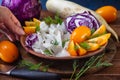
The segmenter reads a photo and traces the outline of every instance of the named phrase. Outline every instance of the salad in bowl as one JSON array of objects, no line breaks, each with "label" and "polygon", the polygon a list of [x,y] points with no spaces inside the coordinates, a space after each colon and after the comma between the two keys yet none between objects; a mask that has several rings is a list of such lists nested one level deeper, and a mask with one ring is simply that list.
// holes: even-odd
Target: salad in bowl
[{"label": "salad in bowl", "polygon": [[107,33],[106,28],[107,27],[103,24],[100,24],[100,23],[93,14],[88,11],[86,11],[84,12],[79,14],[79,13],[69,16],[63,20],[57,15],[53,18],[49,17],[42,19],[44,20],[39,20],[35,18],[34,17],[32,21],[25,21],[25,26],[23,27],[26,34],[25,36],[21,36],[21,40],[20,40],[22,45],[25,49],[27,51],[32,54],[42,58],[51,59],[77,59],[89,57],[99,53],[103,51],[105,48],[111,35],[111,33]]}]

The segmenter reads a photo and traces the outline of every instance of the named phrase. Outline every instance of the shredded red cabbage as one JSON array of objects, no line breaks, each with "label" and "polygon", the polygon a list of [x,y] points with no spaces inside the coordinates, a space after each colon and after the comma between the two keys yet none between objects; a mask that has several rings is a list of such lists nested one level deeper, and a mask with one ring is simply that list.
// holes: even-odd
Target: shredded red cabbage
[{"label": "shredded red cabbage", "polygon": [[32,49],[32,45],[37,41],[38,41],[38,37],[36,33],[34,33],[29,35],[26,37],[26,38],[25,42],[26,46]]},{"label": "shredded red cabbage", "polygon": [[78,13],[74,15],[70,16],[65,19],[65,25],[68,32],[72,33],[73,30],[77,27],[82,26],[86,26],[90,28],[91,29],[95,29],[95,30],[99,28],[100,26],[100,22],[96,19],[97,18],[88,11],[86,11],[82,13]]}]

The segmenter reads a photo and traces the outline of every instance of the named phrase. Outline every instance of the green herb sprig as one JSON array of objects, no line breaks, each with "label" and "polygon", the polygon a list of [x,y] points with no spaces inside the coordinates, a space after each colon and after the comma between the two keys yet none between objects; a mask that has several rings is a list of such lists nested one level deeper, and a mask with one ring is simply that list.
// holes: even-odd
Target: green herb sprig
[{"label": "green herb sprig", "polygon": [[79,80],[80,77],[87,71],[91,68],[93,68],[98,67],[96,68],[100,67],[104,66],[104,67],[108,66],[112,66],[112,63],[110,63],[106,61],[102,61],[102,57],[105,55],[103,54],[101,55],[100,55],[96,57],[94,56],[92,57],[87,61],[85,63],[79,71],[77,71],[77,68],[79,68],[79,65],[75,63],[77,63],[78,62],[74,61],[73,66],[73,72],[70,78],[70,80],[74,79],[73,78],[73,76],[75,76],[74,80]]},{"label": "green herb sprig", "polygon": [[54,18],[53,18],[49,16],[43,19],[48,25],[53,24],[62,24],[63,21],[57,13]]},{"label": "green herb sprig", "polygon": [[72,79],[76,72],[78,67],[80,66],[78,64],[77,66],[77,61],[76,59],[73,63],[73,72],[70,78],[70,80],[72,80]]},{"label": "green herb sprig", "polygon": [[19,64],[18,67],[24,67],[30,70],[38,70],[42,67],[42,71],[47,71],[49,67],[49,65],[45,65],[43,68],[42,66],[42,62],[37,64],[35,64],[31,62],[26,60],[22,60]]}]

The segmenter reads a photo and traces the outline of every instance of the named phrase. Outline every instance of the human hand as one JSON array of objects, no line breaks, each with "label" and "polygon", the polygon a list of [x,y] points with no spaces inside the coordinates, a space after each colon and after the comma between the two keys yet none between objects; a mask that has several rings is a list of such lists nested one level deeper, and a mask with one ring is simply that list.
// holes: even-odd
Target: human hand
[{"label": "human hand", "polygon": [[20,23],[10,10],[8,8],[1,6],[0,7],[0,31],[8,37],[10,41],[20,40],[19,39],[20,36],[25,34],[25,33],[22,28]]}]

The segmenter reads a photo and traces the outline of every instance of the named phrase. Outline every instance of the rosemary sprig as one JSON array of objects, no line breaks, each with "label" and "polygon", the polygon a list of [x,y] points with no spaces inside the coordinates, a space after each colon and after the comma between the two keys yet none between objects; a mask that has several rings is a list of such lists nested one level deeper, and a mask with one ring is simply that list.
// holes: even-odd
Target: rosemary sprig
[{"label": "rosemary sprig", "polygon": [[77,65],[75,61],[73,64],[73,72],[70,78],[70,80],[72,80],[73,76],[75,75],[75,76],[74,80],[79,80],[79,79],[85,72],[91,68],[95,67],[99,68],[98,67],[106,66],[110,66],[113,64],[106,61],[103,62],[102,59],[102,57],[105,55],[103,54],[98,56],[97,57],[93,56],[87,61],[85,63],[79,71],[77,73],[78,63]]},{"label": "rosemary sprig", "polygon": [[77,66],[77,62],[78,61],[74,60],[73,65],[73,72],[70,78],[70,80],[72,80],[73,77],[76,71],[79,66],[78,64]]},{"label": "rosemary sprig", "polygon": [[[81,70],[76,74],[75,80],[78,80],[87,70],[90,69],[92,65],[94,64],[94,63],[98,58],[96,58],[96,59],[94,58],[94,56],[89,59],[88,61],[85,63],[85,65],[81,68]],[[95,60],[94,60],[95,59]]]}]

